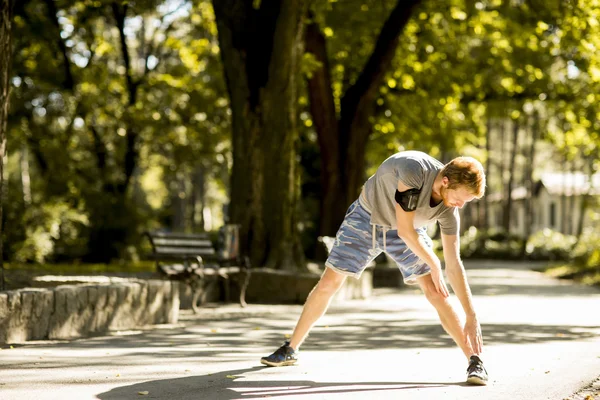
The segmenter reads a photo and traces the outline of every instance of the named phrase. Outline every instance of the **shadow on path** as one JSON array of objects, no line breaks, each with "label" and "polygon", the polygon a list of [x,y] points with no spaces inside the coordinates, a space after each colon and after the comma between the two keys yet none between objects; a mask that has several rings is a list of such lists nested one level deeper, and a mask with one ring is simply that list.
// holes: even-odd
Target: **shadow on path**
[{"label": "shadow on path", "polygon": [[334,382],[320,382],[305,380],[271,380],[249,381],[238,379],[243,377],[252,378],[252,372],[262,371],[266,367],[254,367],[252,368],[224,371],[209,375],[203,375],[172,379],[150,381],[116,388],[96,396],[102,400],[117,400],[136,399],[140,398],[139,392],[149,392],[144,398],[177,399],[183,400],[190,399],[217,400],[250,399],[306,394],[308,395],[370,392],[374,393],[382,391],[395,391],[411,389],[422,389],[455,386],[469,386],[463,382]]},{"label": "shadow on path", "polygon": [[[185,329],[168,332],[152,332],[122,337],[105,337],[52,345],[56,348],[64,347],[70,349],[95,349],[112,348],[131,349],[142,348],[149,349],[167,347],[172,349],[191,347],[189,352],[170,355],[183,357],[209,355],[218,355],[224,348],[228,355],[232,345],[239,351],[254,349],[262,345],[270,346],[283,339],[280,327],[270,327],[264,322],[260,337],[244,338],[255,330],[255,321],[250,322],[242,320],[228,325],[227,331],[201,332]],[[349,324],[315,328],[311,333],[311,339],[302,348],[309,351],[312,345],[332,350],[389,349],[404,348],[429,348],[454,347],[453,341],[444,331],[439,323],[424,324],[420,321],[410,320],[395,320],[382,322],[376,319],[356,318]],[[483,324],[484,340],[487,344],[528,344],[593,339],[600,335],[600,326],[550,325],[526,324]]]},{"label": "shadow on path", "polygon": [[[274,348],[280,344],[283,339],[280,331],[275,326],[257,336],[253,334],[256,321],[241,320],[234,323],[230,320],[226,332],[199,332],[192,329],[177,329],[168,333],[161,331],[148,332],[144,334],[120,337],[106,337],[82,340],[63,344],[55,344],[54,348],[64,347],[69,350],[100,350],[119,349],[119,356],[106,359],[91,358],[85,365],[106,365],[121,366],[139,362],[152,354],[160,354],[160,358],[183,363],[191,362],[195,363],[226,358],[228,362],[258,360],[262,348]],[[325,349],[332,351],[439,348],[451,348],[456,346],[452,340],[438,323],[425,324],[412,320],[393,320],[382,323],[376,319],[356,318],[349,324],[314,329],[310,339],[303,347],[303,351],[318,351]],[[528,344],[592,340],[600,336],[600,326],[575,326],[520,324],[483,324],[485,346],[500,344]],[[41,365],[33,366],[29,363],[11,363],[11,368],[68,368],[79,363],[66,356],[58,362],[46,362]]]}]

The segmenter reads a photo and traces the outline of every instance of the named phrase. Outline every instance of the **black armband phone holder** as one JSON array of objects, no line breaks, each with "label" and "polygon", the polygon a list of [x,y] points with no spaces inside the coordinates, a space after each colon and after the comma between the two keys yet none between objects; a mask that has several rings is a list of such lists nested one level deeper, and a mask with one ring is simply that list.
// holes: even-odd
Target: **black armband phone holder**
[{"label": "black armband phone holder", "polygon": [[413,189],[415,188],[404,191],[405,192],[400,192],[396,189],[395,196],[395,200],[401,207],[405,212],[411,212],[416,210],[421,189]]}]

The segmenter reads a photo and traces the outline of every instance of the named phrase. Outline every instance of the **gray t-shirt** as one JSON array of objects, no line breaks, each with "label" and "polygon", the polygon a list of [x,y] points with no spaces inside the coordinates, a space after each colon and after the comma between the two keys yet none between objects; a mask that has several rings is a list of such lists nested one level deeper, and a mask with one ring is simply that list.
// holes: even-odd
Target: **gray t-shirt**
[{"label": "gray t-shirt", "polygon": [[395,206],[395,195],[398,185],[398,181],[411,188],[422,189],[415,212],[414,225],[415,229],[425,226],[434,221],[439,222],[442,233],[449,235],[458,235],[459,221],[458,207],[447,207],[441,202],[434,207],[430,207],[430,202],[434,181],[439,172],[443,169],[443,164],[434,158],[422,152],[414,151],[405,151],[394,154],[382,163],[374,175],[369,178],[363,188],[360,198],[361,205],[371,213],[371,224],[397,229]]}]

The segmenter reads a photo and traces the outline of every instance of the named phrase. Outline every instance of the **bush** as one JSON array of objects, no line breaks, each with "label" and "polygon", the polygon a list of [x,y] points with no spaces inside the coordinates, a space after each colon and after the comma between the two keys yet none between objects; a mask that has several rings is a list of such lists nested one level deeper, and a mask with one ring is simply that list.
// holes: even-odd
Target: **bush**
[{"label": "bush", "polygon": [[23,216],[23,223],[26,227],[24,241],[14,244],[14,260],[18,262],[36,262],[41,263],[46,261],[53,256],[67,249],[78,248],[85,248],[85,241],[82,237],[81,232],[89,222],[86,214],[63,201],[57,201],[44,204],[39,207],[30,207]]},{"label": "bush", "polygon": [[507,235],[505,231],[483,231],[470,227],[461,238],[461,254],[463,258],[478,258],[517,259],[526,258],[532,260],[564,261],[576,259],[580,265],[600,265],[600,250],[596,251],[596,243],[600,243],[600,234],[590,232],[583,236],[576,248],[577,238],[571,235],[567,235],[548,229],[538,232],[530,237],[525,247],[525,251],[523,255],[523,239],[514,235]]},{"label": "bush", "polygon": [[531,236],[527,242],[526,251],[527,258],[534,260],[549,260],[553,261],[560,260],[570,260],[573,256],[573,247],[577,241],[577,237],[570,235],[565,235],[559,232],[553,231],[549,229],[544,229]]},{"label": "bush", "polygon": [[495,230],[485,231],[479,230],[474,227],[470,227],[464,234],[461,239],[461,256],[464,258],[494,258],[507,260],[508,259],[512,260],[520,258],[521,253],[522,239],[515,236],[506,234],[506,232]]},{"label": "bush", "polygon": [[482,231],[477,229],[476,227],[472,226],[467,230],[461,238],[460,244],[461,246],[461,256],[465,258],[473,258],[484,245],[485,241],[485,236]]},{"label": "bush", "polygon": [[573,259],[575,264],[580,267],[586,269],[600,269],[600,249],[597,244],[600,243],[600,233],[596,230],[590,229],[583,232],[583,233],[573,250]]}]

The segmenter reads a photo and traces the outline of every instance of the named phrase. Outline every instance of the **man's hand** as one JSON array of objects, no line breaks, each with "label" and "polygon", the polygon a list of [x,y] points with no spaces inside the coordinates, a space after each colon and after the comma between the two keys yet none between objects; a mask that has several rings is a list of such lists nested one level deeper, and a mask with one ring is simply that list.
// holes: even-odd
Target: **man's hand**
[{"label": "man's hand", "polygon": [[431,268],[431,274],[432,280],[437,291],[439,293],[445,298],[449,296],[449,294],[442,272],[441,267],[437,266]]},{"label": "man's hand", "polygon": [[479,322],[475,316],[471,316],[466,318],[467,320],[464,329],[465,344],[470,345],[470,346],[475,354],[480,354],[483,349],[483,344],[481,328]]}]

